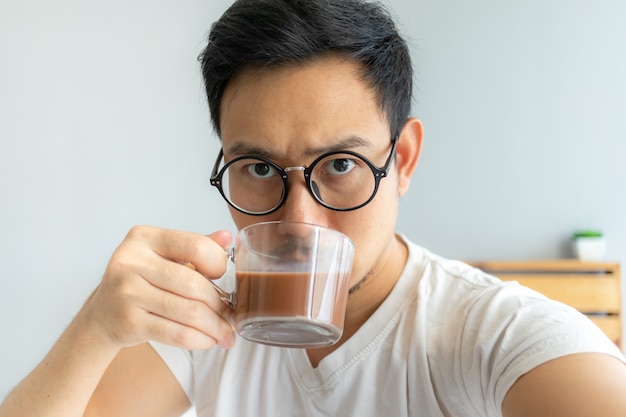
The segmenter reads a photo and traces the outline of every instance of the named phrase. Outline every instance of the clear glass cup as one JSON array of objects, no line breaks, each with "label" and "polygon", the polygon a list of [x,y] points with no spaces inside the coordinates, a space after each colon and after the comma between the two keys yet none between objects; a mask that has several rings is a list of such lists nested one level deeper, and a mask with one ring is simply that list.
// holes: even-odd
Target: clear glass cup
[{"label": "clear glass cup", "polygon": [[235,290],[229,293],[218,287],[223,299],[233,310],[233,323],[239,335],[248,340],[269,345],[286,347],[309,348],[329,346],[337,342],[342,336],[354,249],[353,241],[336,230],[312,224],[293,222],[264,222],[251,225],[240,230],[230,254],[235,276]]}]

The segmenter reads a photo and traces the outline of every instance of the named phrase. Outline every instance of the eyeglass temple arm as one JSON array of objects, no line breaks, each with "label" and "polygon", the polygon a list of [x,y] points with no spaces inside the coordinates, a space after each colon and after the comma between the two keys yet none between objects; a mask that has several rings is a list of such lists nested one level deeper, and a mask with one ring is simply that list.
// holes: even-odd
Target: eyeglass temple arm
[{"label": "eyeglass temple arm", "polygon": [[221,147],[215,162],[213,170],[211,174],[211,181],[215,180],[218,174],[219,170],[219,164],[223,156],[223,150]]},{"label": "eyeglass temple arm", "polygon": [[395,155],[397,143],[398,143],[399,136],[395,136],[392,140],[392,148],[388,158],[382,170],[385,173],[381,175],[385,177],[388,173],[391,165],[391,162]]}]

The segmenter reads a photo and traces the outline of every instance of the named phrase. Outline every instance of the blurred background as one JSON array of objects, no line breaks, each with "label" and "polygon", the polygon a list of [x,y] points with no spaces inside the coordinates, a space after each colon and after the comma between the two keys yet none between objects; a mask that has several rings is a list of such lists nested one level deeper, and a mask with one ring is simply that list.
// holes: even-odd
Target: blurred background
[{"label": "blurred background", "polygon": [[[231,0],[146,1],[0,0],[0,329],[0,399],[39,362],[98,283],[109,258],[130,227],[143,223],[210,234],[215,229],[234,229],[222,200],[207,180],[220,144],[211,129],[197,60],[212,22],[226,9]],[[545,259],[573,257],[569,238],[574,229],[595,228],[604,231],[607,239],[606,259],[626,265],[626,41],[626,2],[569,0],[506,2],[491,0],[463,1],[387,0],[411,46],[416,72],[414,113],[426,126],[423,153],[409,193],[403,198],[398,230],[439,255],[462,259]]]}]

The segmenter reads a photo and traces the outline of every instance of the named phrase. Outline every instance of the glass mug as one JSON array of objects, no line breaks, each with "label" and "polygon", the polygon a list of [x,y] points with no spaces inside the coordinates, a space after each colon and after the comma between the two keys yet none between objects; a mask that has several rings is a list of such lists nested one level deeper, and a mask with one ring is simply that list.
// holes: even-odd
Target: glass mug
[{"label": "glass mug", "polygon": [[[247,340],[273,346],[301,348],[325,347],[336,343],[342,336],[354,250],[354,243],[340,232],[321,226],[307,223],[274,221],[254,224],[241,229],[229,254],[229,266],[226,274],[218,283],[212,282],[220,294],[220,298],[233,309],[232,322],[238,334]],[[231,292],[225,291],[224,280],[232,282],[233,269],[235,289]]]}]

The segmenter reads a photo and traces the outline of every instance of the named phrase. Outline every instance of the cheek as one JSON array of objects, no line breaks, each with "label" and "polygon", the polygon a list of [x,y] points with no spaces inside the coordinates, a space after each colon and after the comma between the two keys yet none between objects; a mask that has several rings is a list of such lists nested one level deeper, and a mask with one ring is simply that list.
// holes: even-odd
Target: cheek
[{"label": "cheek", "polygon": [[[350,213],[350,217],[345,216],[340,223],[334,224],[338,229],[350,237],[355,242],[356,248],[354,263],[354,280],[367,273],[373,268],[383,252],[392,245],[390,240],[394,239],[398,205],[397,183],[388,182],[388,187],[381,187],[375,198],[369,205]],[[392,180],[392,178],[388,178],[383,181]]]}]

